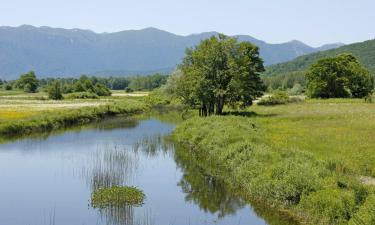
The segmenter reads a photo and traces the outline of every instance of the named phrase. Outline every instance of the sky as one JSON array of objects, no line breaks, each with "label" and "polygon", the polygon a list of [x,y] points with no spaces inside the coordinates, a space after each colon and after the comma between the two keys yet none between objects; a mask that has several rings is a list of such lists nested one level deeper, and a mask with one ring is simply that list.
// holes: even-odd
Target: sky
[{"label": "sky", "polygon": [[375,38],[375,0],[131,0],[0,0],[0,26],[17,26],[25,24],[37,26],[47,26],[63,28],[75,28],[88,29],[98,32],[112,32],[133,29],[140,29],[148,27],[154,27],[181,35],[211,31],[218,31],[228,35],[245,34],[270,43],[280,43],[292,40],[299,40],[315,47],[329,43],[343,42],[347,44]]}]

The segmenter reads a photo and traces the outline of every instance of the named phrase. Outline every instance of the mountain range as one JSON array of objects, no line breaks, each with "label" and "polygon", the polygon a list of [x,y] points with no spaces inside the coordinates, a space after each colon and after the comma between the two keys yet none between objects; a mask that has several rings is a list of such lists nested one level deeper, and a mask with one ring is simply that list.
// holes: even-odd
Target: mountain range
[{"label": "mountain range", "polygon": [[[202,40],[218,34],[217,32],[209,32],[184,36],[178,35],[154,28],[148,28],[140,30],[129,30],[111,33],[96,33],[90,30],[43,27],[36,27],[28,25],[24,25],[17,27],[10,27],[4,26],[0,27],[0,79],[15,79],[22,73],[32,70],[40,77],[70,77],[83,74],[107,76],[112,75],[123,75],[146,74],[156,72],[170,72],[181,60],[187,47],[195,46]],[[325,45],[319,48],[313,48],[297,40],[279,44],[270,44],[246,35],[236,35],[239,41],[248,41],[260,47],[260,54],[266,65],[270,65],[285,62],[306,54],[339,47],[344,45],[340,43]]]}]

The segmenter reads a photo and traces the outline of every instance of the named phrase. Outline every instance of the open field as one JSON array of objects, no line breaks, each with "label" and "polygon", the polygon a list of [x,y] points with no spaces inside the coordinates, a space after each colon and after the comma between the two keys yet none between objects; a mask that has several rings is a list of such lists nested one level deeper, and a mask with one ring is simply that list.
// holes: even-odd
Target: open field
[{"label": "open field", "polygon": [[0,134],[4,136],[25,134],[37,131],[47,131],[70,125],[86,123],[108,115],[121,114],[130,114],[143,111],[147,106],[139,98],[127,96],[128,97],[105,97],[97,99],[88,99],[66,100],[59,101],[49,100],[40,100],[46,97],[44,93],[30,94],[26,94],[22,92],[12,91],[10,93],[0,92]]},{"label": "open field", "polygon": [[352,170],[360,174],[375,177],[375,143],[373,139],[375,136],[375,104],[364,103],[363,100],[352,100],[336,99],[334,100],[308,100],[304,103],[298,104],[292,104],[269,107],[254,106],[249,109],[257,114],[252,120],[258,122],[260,127],[268,134],[265,136],[266,142],[275,147],[280,148],[286,148],[303,150],[314,154],[317,158],[325,160],[338,160],[342,162],[345,169]]}]

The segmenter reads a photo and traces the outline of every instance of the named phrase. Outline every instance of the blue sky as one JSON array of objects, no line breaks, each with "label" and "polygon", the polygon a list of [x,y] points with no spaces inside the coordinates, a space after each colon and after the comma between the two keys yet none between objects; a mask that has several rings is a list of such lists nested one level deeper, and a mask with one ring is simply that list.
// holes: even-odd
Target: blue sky
[{"label": "blue sky", "polygon": [[93,30],[97,32],[110,32],[131,29],[139,29],[151,26],[183,35],[208,31],[218,31],[229,35],[238,34],[246,34],[271,43],[277,43],[289,41],[294,39],[299,40],[313,46],[317,46],[327,43],[340,42],[349,43],[362,41],[375,38],[375,0],[135,0],[131,1],[127,0],[0,0],[0,25],[13,26],[28,24],[39,26],[45,25],[54,27],[73,28],[81,28]]}]

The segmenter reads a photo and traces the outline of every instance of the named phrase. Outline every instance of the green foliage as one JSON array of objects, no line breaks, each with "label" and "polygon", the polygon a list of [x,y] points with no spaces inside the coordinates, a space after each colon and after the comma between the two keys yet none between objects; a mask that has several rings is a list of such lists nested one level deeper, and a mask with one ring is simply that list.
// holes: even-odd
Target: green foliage
[{"label": "green foliage", "polygon": [[61,100],[63,99],[61,83],[58,81],[54,81],[50,83],[48,88],[47,90],[49,98],[55,100]]},{"label": "green foliage", "polygon": [[168,76],[157,73],[149,76],[139,76],[133,77],[129,79],[130,82],[128,87],[135,91],[149,91],[162,86],[166,81]]},{"label": "green foliage", "polygon": [[4,85],[4,89],[8,91],[12,90],[13,88],[11,84],[7,83]]},{"label": "green foliage", "polygon": [[67,99],[97,99],[100,97],[97,94],[89,92],[76,92],[68,94],[64,97]]},{"label": "green foliage", "polygon": [[328,169],[328,162],[323,161],[306,152],[295,149],[282,149],[272,146],[265,137],[269,133],[261,127],[265,125],[256,123],[250,118],[231,116],[220,117],[214,116],[206,119],[196,117],[189,119],[178,126],[173,134],[173,138],[184,147],[175,150],[189,152],[199,161],[199,165],[208,175],[218,177],[238,187],[244,195],[279,209],[286,209],[292,215],[296,217],[302,216],[302,220],[316,224],[346,224],[367,196],[368,190],[359,181],[339,172]]},{"label": "green foliage", "polygon": [[100,83],[96,83],[94,87],[93,88],[93,93],[97,94],[99,96],[110,96],[112,94],[110,90],[104,85]]},{"label": "green foliage", "polygon": [[355,56],[359,61],[362,64],[373,74],[375,74],[375,40],[371,40],[363,42],[347,45],[339,48],[310,54],[303,56],[297,58],[291,61],[284,63],[273,65],[266,68],[265,76],[271,76],[288,73],[296,71],[302,71],[306,70],[310,66],[315,63],[319,60],[324,58],[335,57],[340,54],[345,53],[349,53]]},{"label": "green foliage", "polygon": [[130,93],[135,91],[133,90],[129,87],[127,87],[123,90],[127,93]]},{"label": "green foliage", "polygon": [[306,85],[305,72],[303,71],[296,71],[298,72],[294,72],[279,74],[271,76],[262,76],[263,81],[264,81],[266,86],[271,90],[281,89],[282,90],[292,89],[297,83],[303,87],[307,86]]},{"label": "green foliage", "polygon": [[100,189],[94,192],[91,197],[91,205],[95,208],[104,208],[114,206],[133,205],[142,205],[145,197],[144,193],[140,190],[135,187],[131,187],[125,186],[122,187],[118,186],[112,186],[114,187]]},{"label": "green foliage", "polygon": [[358,211],[352,218],[349,222],[349,225],[366,225],[375,224],[375,195],[372,195],[367,198],[366,202],[362,205]]},{"label": "green foliage", "polygon": [[39,84],[35,74],[33,71],[28,72],[30,73],[22,74],[20,77],[16,82],[15,85],[16,87],[24,90],[25,92],[30,93],[35,93],[37,90]]},{"label": "green foliage", "polygon": [[302,85],[298,84],[300,83],[295,83],[292,88],[287,91],[289,95],[301,95],[303,93],[303,89]]},{"label": "green foliage", "polygon": [[221,114],[225,103],[233,107],[239,103],[243,106],[247,106],[251,105],[253,100],[262,95],[265,88],[259,74],[260,72],[264,71],[263,62],[259,55],[259,48],[247,42],[239,43],[236,39],[227,37],[221,34],[217,37],[214,36],[203,41],[193,49],[188,49],[182,63],[179,67],[183,74],[178,81],[177,95],[182,99],[184,103],[192,107],[200,109],[200,114],[206,116],[214,113]]},{"label": "green foliage", "polygon": [[346,224],[350,219],[353,215],[356,209],[356,206],[354,194],[352,191],[342,190],[336,188],[334,189],[329,188],[327,189],[321,190],[312,193],[302,199],[300,208],[305,212],[307,212],[315,218],[315,220],[325,224]]},{"label": "green foliage", "polygon": [[306,75],[308,82],[307,87],[308,95],[313,98],[339,98],[352,97],[361,98],[366,96],[371,93],[374,87],[374,83],[373,78],[370,74],[367,69],[363,68],[355,57],[349,54],[342,54],[333,58],[320,59],[316,64],[313,64]]},{"label": "green foliage", "polygon": [[257,104],[257,105],[268,106],[277,105],[286,104],[290,102],[290,99],[287,93],[288,92],[282,91],[275,91],[271,96],[265,97],[260,100]]}]

